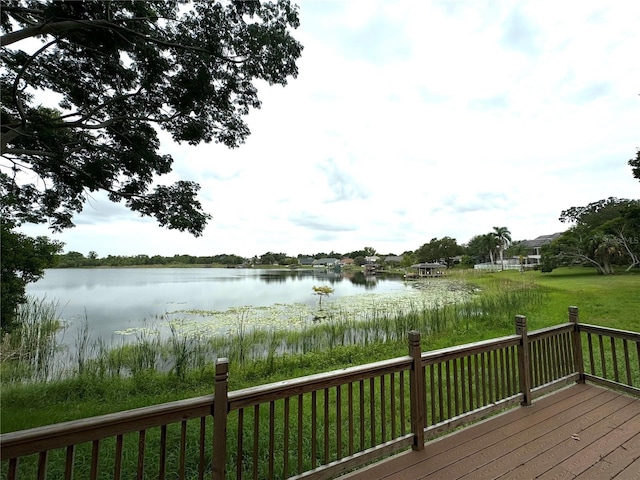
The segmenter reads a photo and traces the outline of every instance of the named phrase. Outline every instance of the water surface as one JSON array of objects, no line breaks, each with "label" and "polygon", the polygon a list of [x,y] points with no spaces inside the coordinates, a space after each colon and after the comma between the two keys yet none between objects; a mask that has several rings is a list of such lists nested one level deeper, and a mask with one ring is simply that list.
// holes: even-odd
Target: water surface
[{"label": "water surface", "polygon": [[27,286],[27,294],[58,302],[62,318],[67,324],[65,344],[77,337],[77,327],[88,321],[92,338],[112,339],[116,333],[164,322],[168,318],[185,318],[196,321],[205,317],[198,312],[224,312],[235,307],[270,307],[283,304],[317,305],[319,299],[312,291],[312,286],[329,285],[336,291],[323,302],[334,301],[339,298],[374,293],[399,293],[411,288],[399,277],[365,276],[360,272],[336,272],[329,270],[190,268],[115,268],[111,269],[49,269],[41,280]]}]

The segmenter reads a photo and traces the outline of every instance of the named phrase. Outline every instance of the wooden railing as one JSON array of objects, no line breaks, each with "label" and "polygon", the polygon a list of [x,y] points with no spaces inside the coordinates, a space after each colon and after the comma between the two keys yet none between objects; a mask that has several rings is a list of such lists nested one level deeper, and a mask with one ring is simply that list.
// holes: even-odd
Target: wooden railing
[{"label": "wooden railing", "polygon": [[182,478],[215,479],[330,478],[406,448],[423,449],[426,440],[516,404],[529,405],[533,399],[563,385],[587,380],[640,396],[640,334],[578,323],[578,309],[570,306],[568,323],[528,333],[525,316],[517,316],[515,335],[428,352],[421,352],[419,332],[410,332],[408,356],[232,392],[228,392],[228,363],[224,358],[217,361],[215,390],[213,395],[1,435],[0,440],[2,459],[2,478],[91,478]]}]

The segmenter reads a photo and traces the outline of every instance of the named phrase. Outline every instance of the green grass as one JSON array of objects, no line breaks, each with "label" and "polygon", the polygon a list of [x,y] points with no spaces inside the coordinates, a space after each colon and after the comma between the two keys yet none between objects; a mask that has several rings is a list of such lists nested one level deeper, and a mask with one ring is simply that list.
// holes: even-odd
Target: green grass
[{"label": "green grass", "polygon": [[625,330],[640,331],[640,269],[626,273],[622,271],[615,275],[604,276],[597,274],[593,268],[574,267],[576,268],[559,268],[550,273],[543,274],[538,271],[530,271],[523,273],[508,271],[485,274],[477,277],[463,272],[460,276],[482,287],[498,279],[527,280],[533,281],[545,294],[545,302],[531,307],[528,311],[521,313],[527,316],[530,329],[541,328],[567,321],[567,306],[578,306],[581,323],[588,323]]},{"label": "green grass", "polygon": [[[506,335],[514,332],[514,315],[526,314],[531,330],[567,321],[567,306],[578,305],[582,322],[635,331],[640,330],[640,272],[608,276],[597,275],[593,269],[563,268],[548,274],[533,271],[522,273],[510,271],[491,273],[479,273],[472,271],[458,271],[452,277],[476,285],[482,292],[466,304],[443,305],[427,311],[419,308],[402,316],[383,311],[373,320],[365,324],[332,325],[328,323],[315,326],[306,333],[281,332],[282,337],[274,337],[274,332],[251,335],[242,346],[249,352],[255,346],[254,353],[239,359],[237,338],[233,340],[224,356],[230,357],[230,389],[234,390],[285,379],[401,356],[407,353],[406,332],[414,327],[422,332],[422,347],[424,351]],[[209,364],[195,368],[186,368],[185,344],[172,344],[177,367],[166,373],[141,369],[128,377],[106,374],[102,364],[89,364],[84,371],[68,379],[28,384],[5,383],[3,373],[1,431],[6,432],[212,393],[213,389],[213,366]],[[274,354],[275,346],[287,343],[297,346],[284,355]],[[124,358],[133,355],[131,351],[125,351],[120,355]],[[268,354],[256,355],[260,349]],[[112,350],[108,357],[117,356]],[[360,340],[352,345],[353,338]]]}]

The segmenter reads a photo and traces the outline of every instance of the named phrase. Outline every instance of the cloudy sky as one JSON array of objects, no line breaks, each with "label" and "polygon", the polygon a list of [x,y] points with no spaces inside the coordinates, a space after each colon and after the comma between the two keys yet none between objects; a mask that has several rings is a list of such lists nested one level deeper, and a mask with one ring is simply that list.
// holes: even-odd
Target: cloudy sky
[{"label": "cloudy sky", "polygon": [[162,150],[175,158],[174,173],[166,180],[191,179],[202,184],[201,201],[213,218],[202,237],[166,230],[95,194],[75,221],[77,227],[55,236],[42,227],[25,227],[28,234],[46,234],[66,243],[65,251],[96,252],[100,255],[173,254],[211,255],[226,253],[251,256],[271,251],[292,255],[334,251],[347,252],[369,246],[384,254],[414,250],[434,237],[452,236],[462,243],[497,226],[508,226],[515,241],[566,229],[557,219],[563,209],[610,197],[639,198],[640,186],[627,163],[640,146],[640,2],[574,1],[337,1],[300,0],[301,26],[294,35],[305,45],[297,77],[285,87],[260,85],[259,93],[264,106],[247,117],[252,134],[242,147],[231,151],[220,145],[180,146],[163,137]]}]

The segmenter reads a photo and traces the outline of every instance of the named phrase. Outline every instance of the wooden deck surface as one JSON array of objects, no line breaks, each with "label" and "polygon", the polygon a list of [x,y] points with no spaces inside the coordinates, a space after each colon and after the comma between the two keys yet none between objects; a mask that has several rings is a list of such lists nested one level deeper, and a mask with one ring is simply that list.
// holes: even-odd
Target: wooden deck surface
[{"label": "wooden deck surface", "polygon": [[532,406],[517,408],[426,444],[422,452],[406,452],[343,477],[350,480],[479,479],[614,479],[619,480],[640,479],[640,399],[592,385],[578,384],[535,401]]}]

